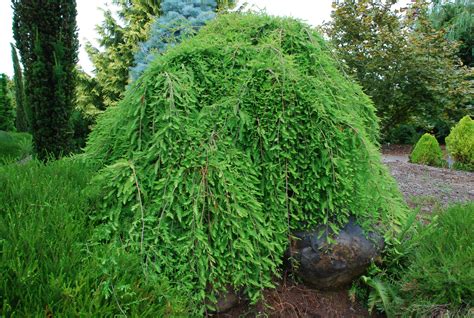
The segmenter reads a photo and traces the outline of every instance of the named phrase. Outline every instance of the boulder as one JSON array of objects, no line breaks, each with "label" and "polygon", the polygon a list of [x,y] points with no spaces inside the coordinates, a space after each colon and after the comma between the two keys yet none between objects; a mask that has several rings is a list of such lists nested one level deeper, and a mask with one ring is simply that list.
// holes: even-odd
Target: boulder
[{"label": "boulder", "polygon": [[[338,289],[351,283],[355,279],[365,272],[367,268],[373,260],[379,257],[384,245],[384,241],[382,236],[374,232],[364,233],[363,229],[357,224],[353,218],[340,231],[337,235],[328,231],[325,227],[320,227],[312,231],[300,232],[294,233],[295,240],[293,240],[288,253],[292,260],[293,266],[293,270],[306,284],[317,289],[330,290]],[[328,234],[336,241],[329,244],[327,239]]]}]

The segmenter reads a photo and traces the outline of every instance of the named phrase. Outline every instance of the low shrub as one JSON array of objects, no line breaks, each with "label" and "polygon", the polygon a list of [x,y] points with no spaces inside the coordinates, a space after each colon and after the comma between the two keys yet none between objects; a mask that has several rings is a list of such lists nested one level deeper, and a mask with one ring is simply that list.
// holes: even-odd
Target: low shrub
[{"label": "low shrub", "polygon": [[116,316],[121,315],[159,317],[187,312],[186,303],[156,274],[142,268],[140,257],[129,253],[114,246],[95,246],[88,243],[92,230],[89,223],[88,194],[83,191],[90,179],[92,171],[88,166],[75,160],[67,159],[45,165],[33,160],[24,165],[11,164],[0,167],[0,290],[0,317],[37,317],[41,316],[80,317]]},{"label": "low shrub", "polygon": [[21,133],[0,131],[0,164],[4,164],[10,162],[20,160],[26,157],[32,153],[32,138],[30,134],[26,133]]},{"label": "low shrub", "polygon": [[406,251],[408,266],[402,271],[399,283],[400,296],[404,299],[403,311],[411,316],[428,316],[440,310],[448,311],[452,313],[460,313],[469,309],[474,305],[474,247],[473,239],[474,235],[474,202],[464,205],[457,205],[437,214],[429,225],[420,227],[408,244]]},{"label": "low shrub", "polygon": [[[380,267],[373,265],[368,274],[352,286],[351,295],[365,301],[370,310],[376,309],[386,313],[388,317],[400,316],[405,317],[465,317],[474,304],[474,244],[472,240],[474,236],[474,202],[462,205],[456,205],[438,212],[431,218],[431,222],[427,225],[421,221],[415,222],[417,214],[413,213],[401,235],[398,243],[387,249],[388,256]],[[364,284],[368,290],[363,287]]]},{"label": "low shrub", "polygon": [[474,171],[474,121],[469,117],[471,116],[466,115],[459,122],[451,131],[448,137],[446,137],[446,144],[448,153],[449,153],[461,169]]},{"label": "low shrub", "polygon": [[410,156],[410,162],[419,164],[423,164],[433,166],[443,166],[443,157],[441,149],[438,142],[434,136],[430,134],[426,133],[418,140]]}]

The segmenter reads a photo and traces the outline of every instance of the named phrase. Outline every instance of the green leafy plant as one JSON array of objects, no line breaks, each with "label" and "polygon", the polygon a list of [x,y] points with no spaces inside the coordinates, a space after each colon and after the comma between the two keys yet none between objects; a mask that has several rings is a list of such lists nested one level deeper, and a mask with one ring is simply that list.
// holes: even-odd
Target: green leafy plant
[{"label": "green leafy plant", "polygon": [[448,137],[446,137],[446,145],[448,153],[452,156],[456,163],[457,164],[466,170],[474,171],[474,121],[469,117],[471,116],[466,115],[459,122],[451,131]]},{"label": "green leafy plant", "polygon": [[418,140],[410,156],[410,162],[415,163],[428,165],[435,166],[441,166],[443,163],[443,157],[441,149],[438,142],[434,136],[430,134],[426,133]]},{"label": "green leafy plant", "polygon": [[30,134],[26,133],[20,133],[0,131],[0,164],[4,164],[23,159],[32,154],[32,138]]},{"label": "green leafy plant", "polygon": [[474,293],[474,245],[472,241],[474,234],[474,203],[454,206],[437,214],[429,225],[419,228],[407,249],[408,265],[401,274],[401,278],[398,282],[405,303],[402,310],[411,315],[429,316],[441,308],[452,313],[458,313],[469,310],[473,305]]},{"label": "green leafy plant", "polygon": [[[455,205],[439,211],[428,220],[418,221],[416,210],[411,214],[399,234],[386,249],[383,263],[371,267],[366,275],[352,288],[353,293],[358,290],[359,299],[367,303],[369,310],[376,309],[381,312],[385,312],[388,317],[402,316],[413,317],[431,317],[441,315],[465,317],[473,306],[474,292],[474,273],[473,269],[474,255],[474,245],[472,241],[474,222],[474,203],[468,203],[463,205]],[[368,288],[364,293],[363,284]]]},{"label": "green leafy plant", "polygon": [[92,177],[93,171],[88,165],[78,160],[65,159],[45,165],[34,160],[23,165],[13,164],[0,166],[0,248],[0,316],[5,317],[49,316],[72,317],[122,316],[145,317],[188,316],[187,300],[155,271],[144,269],[139,256],[113,245],[97,246],[89,242],[93,229],[89,221],[89,194],[83,190]]},{"label": "green leafy plant", "polygon": [[323,224],[336,230],[353,216],[365,227],[383,231],[388,240],[396,232],[406,210],[395,183],[381,163],[377,148],[378,128],[373,105],[357,84],[343,74],[322,37],[309,26],[295,20],[250,14],[225,14],[209,23],[195,37],[186,40],[159,56],[131,87],[118,107],[108,110],[99,118],[86,147],[85,157],[97,164],[100,170],[94,181],[96,211],[92,217],[96,225],[94,240],[105,244],[115,243],[142,256],[145,266],[153,266],[181,289],[189,291],[199,313],[205,312],[207,300],[213,300],[230,286],[256,302],[263,288],[271,286],[292,231]]}]

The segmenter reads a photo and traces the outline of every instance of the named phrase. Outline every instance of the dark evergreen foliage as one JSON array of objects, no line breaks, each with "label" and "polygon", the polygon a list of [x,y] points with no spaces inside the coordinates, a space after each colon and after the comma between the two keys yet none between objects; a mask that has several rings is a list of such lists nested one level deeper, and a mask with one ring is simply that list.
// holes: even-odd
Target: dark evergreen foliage
[{"label": "dark evergreen foliage", "polygon": [[8,88],[8,78],[6,74],[0,74],[0,130],[9,131],[14,130],[14,113],[13,109],[12,102]]},{"label": "dark evergreen foliage", "polygon": [[17,131],[22,132],[26,132],[30,131],[30,113],[28,110],[28,105],[26,104],[24,88],[23,76],[15,46],[11,44],[12,55],[12,59],[14,71],[14,87],[15,91],[16,113],[16,127]]},{"label": "dark evergreen foliage", "polygon": [[78,41],[77,37],[76,16],[76,0],[52,0],[46,1],[24,0],[12,0],[14,12],[13,25],[14,36],[24,69],[26,98],[32,113],[32,131],[35,151],[40,159],[45,159],[50,156],[57,157],[69,150],[72,133],[70,122],[70,115],[73,108],[74,93],[74,70],[77,60]]}]

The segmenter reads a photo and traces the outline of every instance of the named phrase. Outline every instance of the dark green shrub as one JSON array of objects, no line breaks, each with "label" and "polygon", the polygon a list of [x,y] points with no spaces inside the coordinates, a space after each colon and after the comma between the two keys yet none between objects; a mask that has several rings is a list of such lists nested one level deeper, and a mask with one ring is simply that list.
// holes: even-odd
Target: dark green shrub
[{"label": "dark green shrub", "polygon": [[401,124],[394,128],[393,128],[385,138],[385,141],[390,143],[397,144],[415,144],[418,139],[420,138],[421,134],[417,130],[418,127],[414,124]]},{"label": "dark green shrub", "polygon": [[30,134],[26,133],[19,133],[0,131],[0,164],[2,164],[14,161],[20,160],[32,154],[32,138]]},{"label": "dark green shrub", "polygon": [[292,230],[323,224],[336,229],[353,216],[368,229],[375,225],[389,240],[405,215],[405,208],[395,183],[381,163],[377,147],[378,127],[373,105],[357,84],[342,74],[323,38],[309,26],[295,20],[248,14],[226,14],[211,22],[196,35],[158,57],[129,90],[118,107],[107,110],[99,119],[86,147],[85,156],[98,163],[101,170],[94,181],[97,209],[93,216],[97,226],[94,236],[97,242],[118,244],[142,256],[145,266],[156,268],[181,290],[189,291],[197,305],[195,310],[203,314],[205,298],[214,299],[218,292],[230,286],[243,291],[254,302],[262,289],[270,286],[278,270]]},{"label": "dark green shrub", "polygon": [[469,117],[471,116],[466,115],[459,122],[451,131],[448,137],[446,137],[446,144],[448,153],[451,155],[458,165],[465,170],[469,170],[474,171],[474,121]]},{"label": "dark green shrub", "polygon": [[425,133],[418,141],[415,146],[410,156],[410,162],[420,164],[435,166],[443,166],[443,155],[440,147],[435,137],[431,134]]}]

